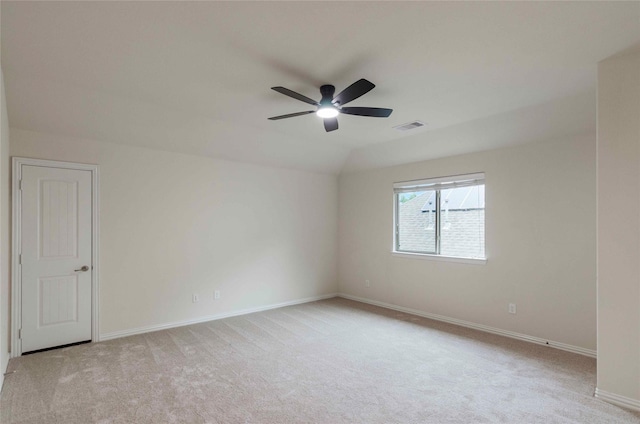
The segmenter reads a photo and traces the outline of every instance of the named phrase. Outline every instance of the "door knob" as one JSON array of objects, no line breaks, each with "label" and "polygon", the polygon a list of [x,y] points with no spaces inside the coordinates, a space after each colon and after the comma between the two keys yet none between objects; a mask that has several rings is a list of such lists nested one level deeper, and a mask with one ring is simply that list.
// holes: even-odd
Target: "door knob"
[{"label": "door knob", "polygon": [[86,266],[82,266],[80,269],[76,269],[73,271],[78,272],[85,272],[89,270],[89,267],[85,265]]}]

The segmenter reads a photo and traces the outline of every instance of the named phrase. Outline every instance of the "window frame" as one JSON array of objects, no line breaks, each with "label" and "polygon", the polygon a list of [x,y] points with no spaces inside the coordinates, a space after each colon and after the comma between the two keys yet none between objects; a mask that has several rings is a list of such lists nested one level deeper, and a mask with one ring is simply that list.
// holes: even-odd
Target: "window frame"
[{"label": "window frame", "polygon": [[[441,216],[442,207],[441,202],[441,191],[452,188],[467,187],[485,185],[485,176],[484,172],[477,172],[477,173],[457,175],[452,176],[399,182],[393,184],[393,244],[392,255],[399,257],[406,257],[441,260],[451,262],[457,262],[477,264],[479,263],[483,264],[487,262],[486,245],[486,237],[485,235],[484,257],[465,257],[441,255],[441,243],[442,239],[441,226],[442,219]],[[412,192],[421,191],[435,191],[436,196],[435,229],[435,247],[434,252],[403,250],[400,249],[400,224],[399,220],[400,196],[403,192]],[[483,225],[486,234],[485,220],[483,220]]]}]

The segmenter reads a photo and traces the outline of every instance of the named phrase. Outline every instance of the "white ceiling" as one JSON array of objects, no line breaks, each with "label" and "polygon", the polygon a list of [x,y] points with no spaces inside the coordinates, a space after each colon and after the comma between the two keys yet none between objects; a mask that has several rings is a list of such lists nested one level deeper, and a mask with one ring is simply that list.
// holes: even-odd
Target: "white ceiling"
[{"label": "white ceiling", "polygon": [[[11,127],[56,134],[329,173],[346,172],[497,147],[595,130],[596,62],[640,42],[640,2],[502,2],[498,3],[418,2],[1,2],[2,61]],[[394,108],[390,119],[339,116],[340,130],[325,134],[320,118],[310,115],[278,121],[267,121],[270,116],[308,110],[309,106],[268,89],[278,84],[319,100],[319,85],[330,82],[339,91],[360,78],[370,79],[378,87],[349,105]],[[429,125],[413,134],[399,133],[391,127],[417,119]]]}]

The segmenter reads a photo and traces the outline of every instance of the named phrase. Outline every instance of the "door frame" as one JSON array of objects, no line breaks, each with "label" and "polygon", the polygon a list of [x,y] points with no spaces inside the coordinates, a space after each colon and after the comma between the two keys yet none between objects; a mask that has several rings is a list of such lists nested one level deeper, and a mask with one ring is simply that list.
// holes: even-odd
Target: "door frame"
[{"label": "door frame", "polygon": [[91,307],[91,338],[92,342],[100,341],[99,328],[99,166],[97,165],[19,157],[12,157],[12,222],[11,297],[11,358],[22,356],[22,346],[20,337],[20,330],[22,326],[21,314],[22,310],[21,288],[22,288],[20,259],[21,247],[21,218],[22,206],[21,189],[22,169],[23,165],[74,170],[91,171],[92,212],[91,217],[92,263],[91,276],[92,284]]}]

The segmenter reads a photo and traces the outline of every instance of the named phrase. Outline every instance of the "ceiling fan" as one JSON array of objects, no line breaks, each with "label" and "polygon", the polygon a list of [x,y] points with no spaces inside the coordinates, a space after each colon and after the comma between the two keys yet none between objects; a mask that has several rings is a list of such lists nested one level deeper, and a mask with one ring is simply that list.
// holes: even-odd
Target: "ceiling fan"
[{"label": "ceiling fan", "polygon": [[393,109],[362,107],[344,107],[344,105],[367,93],[376,86],[366,79],[360,79],[345,89],[334,97],[335,87],[332,85],[321,85],[320,90],[322,97],[319,102],[293,91],[283,87],[272,87],[272,89],[280,93],[309,104],[317,106],[317,110],[306,111],[277,116],[268,118],[270,120],[277,120],[315,113],[323,119],[326,132],[334,131],[338,129],[338,124],[337,117],[339,113],[362,116],[375,117],[388,117],[392,113]]}]

